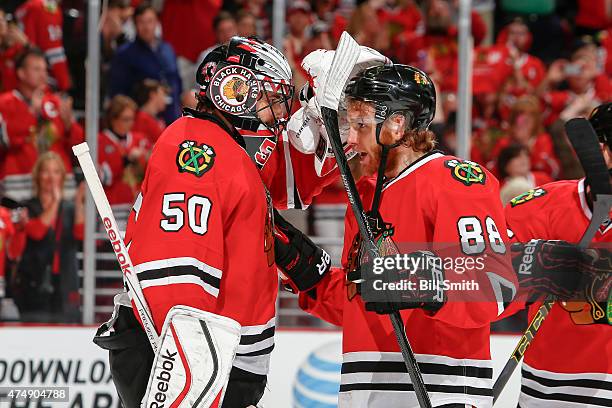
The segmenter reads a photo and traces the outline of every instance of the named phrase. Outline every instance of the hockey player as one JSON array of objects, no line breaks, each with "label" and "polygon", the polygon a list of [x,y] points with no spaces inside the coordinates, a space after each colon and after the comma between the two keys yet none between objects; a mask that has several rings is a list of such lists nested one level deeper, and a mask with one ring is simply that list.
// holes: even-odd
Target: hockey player
[{"label": "hockey player", "polygon": [[[516,291],[516,279],[503,255],[507,252],[503,236],[497,226],[504,226],[503,210],[499,201],[498,182],[488,171],[475,163],[444,155],[434,150],[435,138],[427,129],[434,116],[436,95],[431,79],[423,72],[407,65],[369,68],[350,81],[346,89],[348,99],[349,145],[359,153],[362,170],[369,176],[379,172],[381,184],[371,177],[365,177],[357,184],[365,209],[370,209],[377,243],[382,249],[398,247],[435,251],[431,253],[417,252],[411,255],[436,260],[436,250],[451,244],[462,249],[464,257],[476,259],[481,255],[483,268],[478,277],[481,294],[472,294],[474,302],[457,301],[456,294],[442,293],[436,288],[406,292],[400,306],[408,338],[415,351],[433,406],[491,406],[492,368],[489,351],[489,324],[501,311],[501,290]],[[276,219],[277,236],[275,242],[276,261],[291,286],[299,291],[300,306],[305,310],[343,328],[343,361],[339,400],[339,407],[414,407],[418,404],[388,317],[373,312],[387,313],[399,306],[381,302],[366,302],[359,295],[359,286],[352,282],[358,274],[363,251],[355,218],[349,211],[346,217],[342,268],[332,269],[320,262],[320,250],[300,232],[280,218]],[[458,268],[420,268],[412,277],[416,281],[457,280]],[[388,160],[381,159],[383,149],[388,150]]]},{"label": "hockey player", "polygon": [[218,361],[217,370],[232,366],[228,385],[223,387],[223,407],[240,408],[256,404],[263,395],[271,352],[274,346],[275,308],[278,280],[274,264],[272,226],[272,202],[250,154],[249,143],[238,131],[242,126],[251,129],[262,127],[272,134],[279,132],[288,117],[293,93],[291,71],[284,56],[273,47],[257,40],[234,37],[228,46],[219,47],[201,64],[196,78],[201,87],[196,110],[186,109],[185,115],[169,126],[158,139],[148,163],[141,194],[136,201],[126,235],[126,243],[158,333],[170,324],[172,334],[163,338],[143,402],[146,407],[161,406],[200,407],[215,400],[213,407],[220,406],[221,393],[212,395],[206,380],[214,374],[204,368],[211,357],[206,344],[211,343],[223,348],[229,343],[223,339],[213,339],[201,328],[212,322],[230,318],[240,324],[239,344],[233,361]]},{"label": "hockey player", "polygon": [[[525,354],[522,369],[522,383],[519,404],[522,408],[554,407],[559,408],[612,406],[612,328],[606,320],[605,306],[594,301],[574,302],[555,303]],[[504,209],[511,237],[518,242],[526,243],[533,239],[553,239],[576,243],[580,240],[588,225],[592,214],[592,201],[588,186],[583,178],[579,180],[567,180],[550,183],[533,189],[514,198]],[[606,103],[596,108],[591,115],[590,120],[600,139],[602,152],[608,168],[612,169],[612,103]],[[612,241],[612,225],[609,220],[600,226],[593,240],[594,245],[604,246],[608,254],[601,257],[604,266],[610,274],[609,247],[605,247]],[[585,265],[583,257],[574,262],[578,270],[597,270],[602,268]],[[529,306],[530,321],[541,305],[540,301]]]}]

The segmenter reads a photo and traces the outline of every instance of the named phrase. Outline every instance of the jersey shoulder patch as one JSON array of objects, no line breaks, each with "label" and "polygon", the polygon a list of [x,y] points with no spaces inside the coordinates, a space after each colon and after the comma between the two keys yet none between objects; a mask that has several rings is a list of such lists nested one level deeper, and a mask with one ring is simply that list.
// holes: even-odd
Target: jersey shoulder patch
[{"label": "jersey shoulder patch", "polygon": [[444,165],[450,170],[452,178],[457,181],[468,187],[477,184],[484,185],[487,178],[486,173],[478,163],[467,160],[463,160],[454,158],[444,162]]},{"label": "jersey shoulder patch", "polygon": [[176,162],[179,172],[184,173],[182,172],[190,173],[198,177],[200,177],[210,170],[214,164],[215,158],[215,152],[212,146],[204,144],[197,145],[195,141],[185,140],[178,147]]},{"label": "jersey shoulder patch", "polygon": [[539,187],[537,188],[531,189],[517,196],[510,200],[511,207],[515,207],[522,204],[540,197],[544,196],[547,192],[543,187]]}]

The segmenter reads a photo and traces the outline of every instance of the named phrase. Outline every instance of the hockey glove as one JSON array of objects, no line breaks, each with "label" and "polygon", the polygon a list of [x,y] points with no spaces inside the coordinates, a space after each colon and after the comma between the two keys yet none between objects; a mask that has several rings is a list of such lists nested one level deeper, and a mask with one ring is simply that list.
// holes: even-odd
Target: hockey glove
[{"label": "hockey glove", "polygon": [[283,284],[294,293],[298,291],[308,291],[318,284],[329,271],[331,266],[331,261],[330,257],[326,251],[316,245],[303,233],[281,217],[279,213],[275,210],[274,214],[275,252],[275,258],[277,267],[282,273]]},{"label": "hockey glove", "polygon": [[600,248],[595,249],[587,249],[582,251],[580,259],[580,271],[582,275],[582,280],[579,294],[580,298],[585,300],[589,307],[582,307],[582,313],[588,312],[593,324],[610,324],[606,315],[608,296],[612,287],[612,253],[606,249]]},{"label": "hockey glove", "polygon": [[564,241],[552,240],[532,240],[524,244],[520,243],[513,244],[511,248],[512,254],[512,262],[521,290],[527,292],[529,301],[535,301],[543,295],[552,295],[562,300],[571,298],[576,292],[582,276],[579,271],[579,263],[581,252],[579,247]]},{"label": "hockey glove", "polygon": [[[441,259],[431,252],[427,251],[417,251],[406,255],[395,255],[378,258],[373,262],[362,265],[360,269],[360,278],[353,273],[350,277],[361,283],[361,296],[365,303],[366,310],[382,314],[387,314],[398,310],[420,308],[434,314],[445,304],[446,300],[443,284],[445,277]],[[395,261],[401,258],[401,262]]]}]

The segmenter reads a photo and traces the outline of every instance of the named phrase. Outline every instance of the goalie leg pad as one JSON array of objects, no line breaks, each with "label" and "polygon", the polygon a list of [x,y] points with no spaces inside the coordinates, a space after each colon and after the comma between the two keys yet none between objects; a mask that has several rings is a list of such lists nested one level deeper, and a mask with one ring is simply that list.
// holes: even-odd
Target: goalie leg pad
[{"label": "goalie leg pad", "polygon": [[240,338],[240,324],[232,319],[185,306],[176,306],[171,309],[166,318],[160,339],[160,346],[155,358],[142,406],[146,408],[200,408],[217,406],[218,396],[225,391]]}]

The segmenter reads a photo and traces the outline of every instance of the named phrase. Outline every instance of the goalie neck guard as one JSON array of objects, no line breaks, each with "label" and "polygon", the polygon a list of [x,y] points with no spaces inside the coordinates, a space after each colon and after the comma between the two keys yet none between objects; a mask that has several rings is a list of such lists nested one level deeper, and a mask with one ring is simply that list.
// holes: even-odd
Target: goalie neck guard
[{"label": "goalie neck guard", "polygon": [[[292,74],[291,69],[284,55],[274,47],[255,38],[233,37],[227,45],[219,46],[209,53],[197,69],[196,82],[200,88],[197,96],[198,102],[206,103],[219,110],[236,129],[255,131],[262,125],[275,134],[284,129],[290,112],[294,88],[292,84]],[[272,121],[264,122],[261,118],[262,111],[269,110],[272,115]],[[277,116],[278,108],[277,104],[281,104],[280,109],[285,114]]]}]

